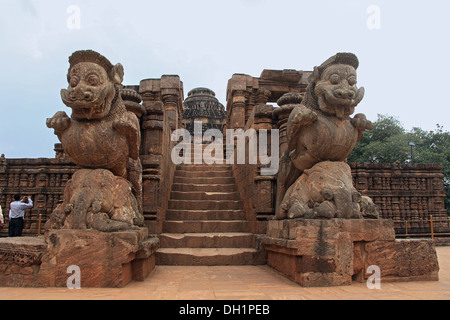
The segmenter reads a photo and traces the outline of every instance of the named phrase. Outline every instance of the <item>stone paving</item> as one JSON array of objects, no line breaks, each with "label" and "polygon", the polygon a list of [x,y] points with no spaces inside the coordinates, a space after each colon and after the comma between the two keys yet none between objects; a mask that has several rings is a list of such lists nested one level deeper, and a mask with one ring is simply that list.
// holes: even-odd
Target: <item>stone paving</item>
[{"label": "stone paving", "polygon": [[421,282],[381,283],[381,290],[369,290],[365,283],[355,283],[351,286],[320,288],[304,288],[282,276],[268,266],[216,266],[212,267],[204,266],[157,266],[152,275],[143,282],[134,282],[122,289],[105,289],[83,288],[79,290],[71,290],[63,288],[0,288],[0,300],[243,300],[372,300],[450,300],[450,247],[437,247],[440,267],[440,282]]}]

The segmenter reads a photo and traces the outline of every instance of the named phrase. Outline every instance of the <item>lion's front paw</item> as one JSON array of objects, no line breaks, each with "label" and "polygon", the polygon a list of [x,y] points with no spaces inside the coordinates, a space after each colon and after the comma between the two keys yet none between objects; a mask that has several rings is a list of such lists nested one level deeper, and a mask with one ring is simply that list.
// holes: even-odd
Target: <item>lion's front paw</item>
[{"label": "lion's front paw", "polygon": [[55,114],[52,118],[48,118],[46,122],[48,128],[52,128],[54,129],[56,134],[58,134],[64,132],[70,126],[71,120],[64,111],[60,111]]},{"label": "lion's front paw", "polygon": [[316,113],[313,111],[307,108],[299,108],[293,119],[293,123],[296,125],[300,125],[305,126],[303,125],[308,125],[316,121],[318,117]]},{"label": "lion's front paw", "polygon": [[373,125],[371,121],[367,120],[366,116],[363,114],[358,114],[354,116],[354,117],[351,121],[352,125],[357,129],[362,131],[367,130],[371,130],[373,129]]}]

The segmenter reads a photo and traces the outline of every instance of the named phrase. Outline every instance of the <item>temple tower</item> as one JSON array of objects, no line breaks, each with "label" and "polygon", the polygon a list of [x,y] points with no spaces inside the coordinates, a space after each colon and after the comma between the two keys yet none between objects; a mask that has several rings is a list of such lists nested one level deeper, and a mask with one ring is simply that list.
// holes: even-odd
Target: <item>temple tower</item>
[{"label": "temple tower", "polygon": [[194,136],[194,122],[202,122],[202,134],[209,129],[217,129],[222,131],[223,124],[226,118],[226,113],[224,107],[215,96],[215,92],[207,88],[195,88],[188,93],[188,96],[185,100],[183,106],[183,111],[182,115],[185,128]]}]

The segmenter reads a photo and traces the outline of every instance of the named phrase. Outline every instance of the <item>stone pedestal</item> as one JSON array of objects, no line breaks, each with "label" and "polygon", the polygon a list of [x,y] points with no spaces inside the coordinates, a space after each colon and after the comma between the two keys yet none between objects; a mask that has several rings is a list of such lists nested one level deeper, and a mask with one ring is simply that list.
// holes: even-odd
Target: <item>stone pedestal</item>
[{"label": "stone pedestal", "polygon": [[[111,233],[105,233],[93,230],[49,230],[44,237],[33,239],[33,247],[28,246],[24,247],[23,243],[28,238],[17,238],[17,240],[9,240],[9,250],[1,250],[0,255],[0,266],[9,272],[0,274],[0,285],[14,287],[66,287],[68,278],[73,274],[69,267],[74,266],[78,267],[82,288],[90,287],[107,288],[123,287],[133,280],[142,281],[147,277],[154,268],[155,264],[154,253],[159,246],[159,239],[155,237],[148,237],[148,231],[145,227],[133,230]],[[15,257],[24,252],[29,254],[25,255],[30,257],[25,264]]]},{"label": "stone pedestal", "polygon": [[19,237],[15,238],[0,238],[0,286],[5,287],[33,287],[33,283],[36,283],[40,269],[43,255],[46,253],[46,245],[44,237]]},{"label": "stone pedestal", "polygon": [[353,220],[343,219],[315,220],[298,219],[294,220],[269,221],[267,235],[263,242],[268,253],[268,264],[294,281],[305,287],[315,287],[349,285],[354,281],[365,282],[372,274],[367,273],[368,267],[374,265],[379,267],[381,271],[381,281],[417,281],[422,280],[437,281],[439,268],[436,253],[432,241],[422,240],[395,240],[395,234],[392,220]]}]

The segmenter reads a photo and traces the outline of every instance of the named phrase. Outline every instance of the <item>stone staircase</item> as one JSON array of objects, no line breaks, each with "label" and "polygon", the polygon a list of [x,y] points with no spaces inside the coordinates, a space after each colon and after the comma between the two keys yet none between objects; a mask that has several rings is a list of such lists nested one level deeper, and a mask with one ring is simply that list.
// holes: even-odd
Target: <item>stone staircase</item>
[{"label": "stone staircase", "polygon": [[156,265],[254,265],[267,263],[264,250],[256,250],[256,236],[249,232],[249,226],[243,208],[243,203],[237,190],[230,165],[183,165],[177,167],[168,208],[160,240],[161,247],[156,253]]}]

